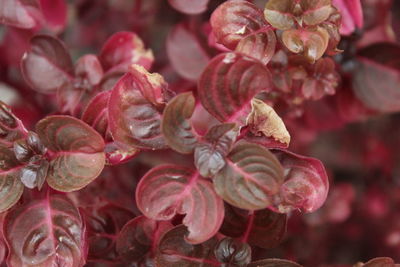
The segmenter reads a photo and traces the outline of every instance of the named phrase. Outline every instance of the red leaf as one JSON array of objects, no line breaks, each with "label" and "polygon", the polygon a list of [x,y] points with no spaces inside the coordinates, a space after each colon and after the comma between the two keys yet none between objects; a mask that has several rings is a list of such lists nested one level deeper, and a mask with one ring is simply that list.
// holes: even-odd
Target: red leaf
[{"label": "red leaf", "polygon": [[92,99],[89,103],[84,111],[82,116],[82,120],[88,124],[104,137],[106,137],[108,126],[108,102],[112,91],[105,91],[98,94],[94,97]]},{"label": "red leaf", "polygon": [[62,86],[67,83],[71,83],[73,78],[72,72],[73,68],[72,62],[69,53],[62,42],[54,37],[46,35],[37,35],[30,40],[30,49],[24,55],[21,62],[21,71],[26,82],[35,90],[42,93],[54,93]]},{"label": "red leaf", "polygon": [[110,131],[114,140],[129,149],[133,148],[150,149],[162,149],[167,147],[164,138],[161,133],[161,120],[163,108],[165,102],[164,97],[166,84],[161,76],[157,74],[144,73],[144,70],[131,69],[131,71],[123,76],[114,87],[111,94],[109,102],[109,123]]},{"label": "red leaf", "polygon": [[146,49],[142,40],[135,33],[123,31],[114,34],[109,38],[103,46],[99,56],[101,62],[106,72],[127,72],[132,64],[138,64],[149,70],[154,60],[153,54],[150,49]]},{"label": "red leaf", "polygon": [[225,218],[220,230],[222,234],[235,238],[242,238],[243,241],[252,245],[268,249],[275,247],[281,242],[286,232],[287,220],[286,214],[276,213],[268,209],[265,209],[251,212],[233,207],[229,205],[225,205]]},{"label": "red leaf", "polygon": [[22,194],[24,189],[24,185],[20,182],[20,172],[23,165],[20,164],[15,157],[13,151],[1,145],[0,146],[0,156],[1,160],[0,165],[0,212],[3,212],[8,209],[12,207],[20,198]]},{"label": "red leaf", "polygon": [[40,7],[47,25],[52,31],[57,33],[62,31],[66,25],[67,23],[67,6],[65,2],[65,0],[40,0]]},{"label": "red leaf", "polygon": [[11,147],[13,146],[13,142],[24,137],[26,137],[28,132],[23,124],[20,119],[19,119],[14,115],[9,107],[4,103],[0,101],[0,146]]},{"label": "red leaf", "polygon": [[186,214],[183,223],[188,227],[189,233],[185,238],[189,243],[194,244],[202,243],[212,237],[218,230],[224,217],[223,202],[215,193],[210,182],[204,179],[196,172],[187,168],[174,165],[164,165],[152,169],[142,178],[136,189],[136,199],[138,207],[146,217],[156,220],[170,220],[177,214]]},{"label": "red leaf", "polygon": [[288,260],[276,259],[264,259],[266,260],[261,260],[250,263],[247,267],[304,267],[294,262]]},{"label": "red leaf", "polygon": [[195,108],[195,99],[192,92],[186,92],[178,95],[171,100],[167,105],[164,111],[163,118],[161,126],[164,137],[168,145],[173,149],[183,154],[189,154],[193,152],[194,148],[198,142],[196,133],[192,127],[190,120]]},{"label": "red leaf", "polygon": [[181,12],[189,15],[193,15],[202,13],[206,11],[209,0],[198,0],[194,1],[188,0],[168,0],[169,3],[172,7]]},{"label": "red leaf", "polygon": [[386,257],[379,257],[372,259],[364,264],[360,265],[360,267],[394,267],[398,266],[393,260],[393,259]]},{"label": "red leaf", "polygon": [[247,1],[239,0],[233,0],[231,1],[227,1],[219,6],[212,14],[210,21],[214,35],[219,43],[233,50],[234,50],[239,42],[244,37],[261,29],[268,26],[268,23],[264,20],[262,11],[253,4]]},{"label": "red leaf", "polygon": [[278,192],[284,178],[283,170],[281,165],[273,154],[266,149],[258,145],[242,141],[236,144],[226,159],[227,163],[223,169],[213,177],[214,187],[217,193],[228,203],[236,207],[249,210],[256,210],[263,209],[271,205],[274,197]]},{"label": "red leaf", "polygon": [[368,47],[360,51],[358,58],[358,63],[353,76],[353,89],[357,97],[369,108],[382,112],[395,112],[400,111],[400,63],[399,59],[400,55],[400,46],[396,44],[380,43]]},{"label": "red leaf", "polygon": [[186,242],[187,230],[183,225],[179,225],[164,234],[161,238],[156,255],[155,261],[157,266],[180,267],[203,267],[220,266],[219,262],[214,259],[213,250],[217,242],[216,237],[197,245],[194,245]]},{"label": "red leaf", "polygon": [[118,235],[116,242],[116,250],[120,257],[126,262],[138,262],[146,256],[149,252],[154,253],[158,245],[158,241],[162,235],[173,227],[171,223],[167,221],[163,221],[159,222],[149,219],[144,216],[140,216],[129,221],[122,229]]},{"label": "red leaf", "polygon": [[85,231],[82,219],[77,208],[64,197],[57,195],[45,198],[36,200],[24,205],[20,206],[8,213],[5,219],[4,234],[10,250],[8,261],[9,266],[41,266],[45,267],[56,266],[62,266],[81,267],[85,262]]},{"label": "red leaf", "polygon": [[176,25],[169,33],[167,39],[166,46],[168,57],[173,67],[179,75],[188,80],[197,81],[197,80],[206,66],[210,58],[206,51],[204,50],[194,32],[190,31],[186,24],[181,24]]},{"label": "red leaf", "polygon": [[222,122],[239,122],[243,124],[250,110],[250,102],[254,95],[262,91],[269,91],[272,87],[271,75],[267,68],[258,61],[236,53],[225,53],[219,55],[212,60],[210,62],[200,78],[198,85],[198,91],[201,103],[209,113]]},{"label": "red leaf", "polygon": [[340,12],[342,17],[342,21],[340,31],[341,35],[349,35],[355,31],[356,27],[362,30],[363,26],[363,15],[362,8],[360,0],[332,0],[332,4],[337,8],[338,8]]},{"label": "red leaf", "polygon": [[104,145],[103,138],[92,128],[84,122],[72,117],[66,116],[48,116],[37,123],[36,130],[40,139],[48,150],[48,154],[50,161],[50,165],[47,180],[48,184],[53,188],[60,191],[67,192],[78,190],[84,187],[96,178],[101,172],[105,164]]},{"label": "red leaf", "polygon": [[281,150],[275,153],[282,165],[285,171],[285,180],[280,189],[279,198],[274,204],[279,212],[287,212],[296,209],[300,209],[305,212],[309,213],[314,211],[321,207],[326,200],[329,189],[329,183],[327,174],[323,165],[319,160],[295,154],[288,151]]},{"label": "red leaf", "polygon": [[100,62],[96,55],[87,54],[81,57],[77,62],[75,66],[75,87],[88,90],[92,89],[93,86],[98,85],[101,81],[103,77],[103,70]]},{"label": "red leaf", "polygon": [[34,28],[40,24],[42,18],[39,6],[36,0],[2,0],[0,3],[0,22],[14,27],[23,28],[27,29]]}]

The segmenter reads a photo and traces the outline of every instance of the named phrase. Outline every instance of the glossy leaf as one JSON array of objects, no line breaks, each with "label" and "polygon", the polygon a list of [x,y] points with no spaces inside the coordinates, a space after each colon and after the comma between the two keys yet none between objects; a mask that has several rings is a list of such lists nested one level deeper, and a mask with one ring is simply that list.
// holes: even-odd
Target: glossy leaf
[{"label": "glossy leaf", "polygon": [[247,243],[243,243],[237,240],[227,237],[222,239],[221,239],[217,245],[214,250],[215,255],[218,261],[225,263],[229,265],[238,266],[246,266],[251,260],[251,247]]},{"label": "glossy leaf", "polygon": [[163,116],[162,125],[161,123],[162,132],[167,143],[174,150],[184,154],[188,154],[192,153],[198,141],[197,139],[197,135],[192,127],[190,120],[195,108],[195,98],[191,92],[187,92],[178,95],[171,100],[166,106]]},{"label": "glossy leaf", "polygon": [[127,72],[132,64],[138,64],[149,70],[154,60],[153,52],[149,49],[146,49],[142,40],[136,34],[132,32],[122,31],[114,34],[109,38],[103,46],[99,56],[101,62],[106,72]]},{"label": "glossy leaf", "polygon": [[198,245],[194,245],[186,242],[186,237],[187,231],[185,227],[181,225],[178,225],[163,235],[160,240],[155,260],[156,266],[183,267],[203,267],[220,266],[220,264],[214,259],[213,252],[214,247],[217,241],[215,237]]},{"label": "glossy leaf", "polygon": [[166,232],[173,227],[171,223],[167,221],[159,221],[159,222],[149,219],[144,216],[140,216],[128,222],[122,229],[118,235],[116,242],[116,250],[120,257],[126,262],[137,262],[144,258],[146,254],[150,252],[154,253],[156,251],[153,251],[156,247],[161,236]]},{"label": "glossy leaf", "polygon": [[220,230],[221,233],[230,237],[236,238],[240,238],[251,245],[267,249],[276,247],[282,240],[286,232],[287,218],[285,214],[276,213],[268,209],[265,209],[251,212],[233,207],[229,205],[225,205],[225,218]]},{"label": "glossy leaf", "polygon": [[62,266],[81,267],[85,262],[85,231],[83,222],[78,210],[75,206],[64,197],[57,195],[53,195],[43,199],[39,199],[18,207],[7,214],[4,227],[4,234],[10,249],[10,255],[8,259],[9,266],[50,266]]},{"label": "glossy leaf", "polygon": [[213,33],[219,43],[230,49],[234,50],[239,42],[246,36],[268,26],[268,23],[263,19],[263,15],[261,10],[253,4],[247,1],[239,0],[234,0],[230,1],[227,1],[220,5],[212,14],[210,21],[213,31]]},{"label": "glossy leaf", "polygon": [[295,209],[299,209],[305,212],[313,212],[322,206],[326,199],[329,189],[329,183],[327,174],[323,165],[318,159],[302,156],[286,151],[280,151],[275,153],[275,154],[281,163],[285,171],[285,180],[280,189],[279,198],[277,209],[280,212],[287,212]]},{"label": "glossy leaf", "polygon": [[26,136],[28,131],[26,129],[21,120],[16,117],[12,112],[10,108],[4,103],[0,101],[0,146],[13,147],[13,142]]},{"label": "glossy leaf", "polygon": [[167,54],[170,62],[173,67],[179,75],[188,80],[195,81],[198,79],[210,59],[210,57],[201,45],[200,41],[193,31],[189,29],[186,24],[178,24],[169,32],[166,44]]},{"label": "glossy leaf", "polygon": [[64,0],[40,0],[40,5],[42,13],[46,22],[47,27],[51,29],[53,31],[57,33],[63,30],[67,23],[67,5]]},{"label": "glossy leaf", "polygon": [[108,102],[112,91],[105,91],[98,94],[94,97],[92,99],[87,106],[82,115],[82,120],[88,124],[104,137],[106,137],[108,126]]},{"label": "glossy leaf", "polygon": [[295,21],[294,14],[295,4],[296,4],[294,0],[271,0],[267,2],[264,11],[264,16],[267,21],[274,27],[281,30],[289,30],[295,26]]},{"label": "glossy leaf", "polygon": [[301,0],[300,3],[303,12],[302,13],[302,18],[303,22],[307,25],[316,25],[326,20],[330,16],[331,12],[331,0]]},{"label": "glossy leaf", "polygon": [[203,177],[212,177],[222,169],[226,164],[225,160],[225,156],[230,152],[232,146],[236,139],[238,132],[235,124],[229,123],[225,124],[221,124],[214,126],[209,130],[200,143],[196,146],[194,156],[194,162],[198,170]]},{"label": "glossy leaf", "polygon": [[104,145],[103,138],[92,128],[84,122],[72,117],[59,115],[57,116],[50,116],[43,119],[36,125],[36,130],[42,142],[49,149],[48,154],[50,158],[50,163],[47,181],[50,186],[57,190],[65,192],[75,191],[84,187],[96,178],[101,172],[105,164]]},{"label": "glossy leaf", "polygon": [[317,28],[301,29],[295,29],[284,31],[282,34],[282,40],[285,46],[292,52],[296,54],[302,54],[312,63],[322,57],[326,50],[328,46],[330,37],[328,31],[321,27],[315,27]]},{"label": "glossy leaf", "polygon": [[266,260],[261,260],[250,263],[247,267],[302,267],[302,266],[294,262],[288,260],[278,259],[264,259]]},{"label": "glossy leaf", "polygon": [[259,60],[266,65],[270,61],[273,56],[275,52],[277,40],[274,32],[272,28],[266,28],[264,29],[250,34],[243,38],[238,44],[235,50],[236,51],[245,55]]},{"label": "glossy leaf", "polygon": [[167,147],[161,132],[161,121],[162,113],[165,101],[165,92],[166,84],[160,75],[147,73],[142,69],[135,68],[121,78],[114,87],[111,94],[108,106],[109,112],[109,128],[112,136],[115,141],[128,148],[155,149],[162,149]]},{"label": "glossy leaf", "polygon": [[359,54],[357,66],[355,69],[353,79],[353,89],[357,98],[361,100],[367,107],[382,112],[395,112],[400,110],[400,88],[399,84],[400,80],[400,63],[398,59],[400,55],[400,46],[393,44],[385,44],[381,43],[363,49]]},{"label": "glossy leaf", "polygon": [[66,83],[70,83],[72,80],[72,75],[73,65],[69,54],[63,43],[58,39],[54,37],[46,35],[37,35],[30,40],[30,49],[24,55],[21,62],[21,71],[26,82],[35,90],[41,93],[54,93],[62,86]]},{"label": "glossy leaf", "polygon": [[276,141],[284,144],[288,146],[290,142],[290,135],[283,121],[275,111],[274,109],[264,102],[254,97],[252,101],[252,110],[247,119],[247,124],[254,135],[262,135],[273,138]]},{"label": "glossy leaf", "polygon": [[227,164],[214,178],[214,186],[217,193],[228,203],[236,207],[249,210],[256,210],[263,209],[271,205],[274,197],[279,192],[279,188],[283,181],[283,170],[281,165],[273,154],[266,149],[256,144],[248,143],[243,141],[236,144],[226,159]]},{"label": "glossy leaf", "polygon": [[205,11],[206,11],[209,0],[198,0],[194,1],[188,0],[168,0],[169,4],[174,8],[179,11],[185,14],[192,15],[203,13]]},{"label": "glossy leaf", "polygon": [[250,110],[250,102],[253,96],[262,91],[268,91],[272,89],[272,85],[271,76],[267,68],[258,61],[236,53],[225,53],[217,56],[211,61],[201,76],[198,85],[198,91],[200,100],[205,109],[216,118],[222,122],[239,122],[243,124]]},{"label": "glossy leaf", "polygon": [[39,8],[38,2],[30,0],[2,0],[0,4],[0,23],[20,28],[29,29],[36,27],[40,23],[41,17],[40,6]]},{"label": "glossy leaf", "polygon": [[188,227],[189,233],[185,238],[190,244],[197,244],[205,241],[212,237],[218,230],[224,217],[223,202],[215,193],[210,182],[200,177],[199,173],[187,168],[174,165],[164,165],[152,169],[141,179],[136,190],[136,199],[138,207],[146,217],[156,220],[170,220],[177,214],[187,214],[183,220],[183,224]]},{"label": "glossy leaf", "polygon": [[24,187],[20,179],[20,171],[23,166],[17,160],[14,155],[13,151],[1,145],[0,146],[0,159],[1,157],[0,166],[0,212],[4,212],[6,210],[12,207],[20,198],[23,192]]}]

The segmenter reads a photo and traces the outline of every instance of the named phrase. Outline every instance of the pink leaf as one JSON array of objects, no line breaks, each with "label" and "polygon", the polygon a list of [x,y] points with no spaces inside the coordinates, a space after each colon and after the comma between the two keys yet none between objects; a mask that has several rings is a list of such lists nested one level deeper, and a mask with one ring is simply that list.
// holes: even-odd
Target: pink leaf
[{"label": "pink leaf", "polygon": [[342,25],[339,32],[343,35],[349,35],[355,31],[356,27],[362,30],[363,26],[363,15],[362,8],[360,0],[332,0],[332,4],[337,8],[338,8],[341,14],[342,18]]},{"label": "pink leaf", "polygon": [[0,3],[0,22],[15,27],[29,29],[34,28],[40,24],[42,17],[38,3],[34,0],[2,0]]},{"label": "pink leaf", "polygon": [[168,0],[169,3],[172,7],[181,12],[189,15],[193,15],[202,13],[206,11],[209,0],[198,0],[194,1],[188,0]]},{"label": "pink leaf", "polygon": [[57,33],[62,31],[66,25],[67,23],[67,5],[64,0],[40,0],[40,6],[45,20],[47,25],[53,32]]},{"label": "pink leaf", "polygon": [[189,233],[185,238],[189,243],[194,244],[201,243],[211,238],[218,230],[224,217],[223,202],[216,194],[213,189],[212,183],[199,176],[199,173],[186,168],[174,165],[164,165],[152,169],[142,178],[136,190],[136,199],[138,207],[146,217],[156,220],[170,220],[177,214],[187,214],[183,220],[183,224],[188,227]]}]

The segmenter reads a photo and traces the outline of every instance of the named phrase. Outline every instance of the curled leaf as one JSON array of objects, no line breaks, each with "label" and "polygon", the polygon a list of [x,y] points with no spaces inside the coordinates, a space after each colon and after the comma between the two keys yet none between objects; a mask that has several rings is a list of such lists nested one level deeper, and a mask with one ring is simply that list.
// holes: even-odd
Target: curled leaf
[{"label": "curled leaf", "polygon": [[267,137],[271,137],[275,140],[280,142],[288,146],[290,142],[290,135],[283,121],[271,106],[260,100],[254,97],[252,101],[252,110],[247,119],[247,124],[255,135],[263,134]]},{"label": "curled leaf", "polygon": [[266,149],[256,144],[248,143],[243,141],[236,144],[230,153],[226,158],[227,163],[223,169],[213,177],[214,187],[217,193],[228,203],[236,207],[249,210],[256,210],[263,209],[271,205],[274,195],[278,193],[284,177],[282,166],[273,154]]},{"label": "curled leaf", "polygon": [[293,0],[269,0],[266,4],[264,11],[264,16],[267,21],[274,27],[281,30],[289,30],[295,26],[295,20],[294,13],[296,6],[296,2]]},{"label": "curled leaf", "polygon": [[170,220],[177,214],[187,214],[183,220],[183,224],[188,227],[189,233],[185,238],[189,243],[194,244],[202,243],[212,237],[218,230],[224,217],[223,202],[214,191],[211,183],[200,176],[198,172],[183,167],[172,165],[164,165],[152,169],[141,179],[136,190],[136,199],[138,207],[146,217],[156,220]]},{"label": "curled leaf", "polygon": [[68,116],[57,115],[46,117],[37,123],[36,130],[43,144],[48,148],[48,152],[50,163],[47,180],[48,184],[53,188],[60,191],[67,192],[74,191],[82,188],[99,176],[105,164],[104,145],[104,140],[95,130],[81,120]]},{"label": "curled leaf", "polygon": [[302,14],[302,18],[303,22],[307,25],[316,25],[328,19],[332,11],[331,6],[331,0],[301,0],[300,3],[303,12]]},{"label": "curled leaf", "polygon": [[215,255],[218,261],[231,265],[236,266],[246,266],[251,260],[251,247],[247,243],[243,243],[239,241],[232,238],[227,237],[220,240],[216,246],[214,250]]},{"label": "curled leaf", "polygon": [[217,56],[210,62],[200,78],[198,85],[198,91],[201,103],[209,113],[222,122],[238,122],[244,125],[245,118],[250,110],[250,102],[254,95],[262,91],[268,91],[272,89],[272,78],[267,68],[257,60],[235,53],[225,53]]},{"label": "curled leaf", "polygon": [[73,78],[72,72],[73,67],[71,58],[64,44],[57,38],[47,35],[37,35],[32,38],[30,42],[30,48],[24,55],[21,61],[21,71],[26,82],[35,90],[41,93],[48,93],[46,94],[54,93],[62,86],[67,83],[71,83]]},{"label": "curled leaf", "polygon": [[92,99],[87,106],[82,115],[82,120],[88,124],[104,137],[106,137],[108,126],[108,102],[112,91],[105,91],[98,94],[94,97]]},{"label": "curled leaf", "polygon": [[186,93],[182,93],[174,97],[166,106],[163,116],[162,125],[161,123],[162,132],[167,143],[174,150],[184,154],[189,154],[193,152],[194,148],[197,143],[197,135],[192,127],[190,120],[195,108],[195,99],[191,91]]}]

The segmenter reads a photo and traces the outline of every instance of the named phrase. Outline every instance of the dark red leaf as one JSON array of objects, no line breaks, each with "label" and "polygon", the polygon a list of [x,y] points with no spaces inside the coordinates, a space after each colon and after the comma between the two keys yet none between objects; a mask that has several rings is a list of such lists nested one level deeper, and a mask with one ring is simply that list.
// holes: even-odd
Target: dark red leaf
[{"label": "dark red leaf", "polygon": [[26,137],[28,132],[23,124],[20,119],[19,119],[14,115],[9,107],[4,103],[0,100],[0,145],[8,147],[13,147],[13,142],[19,139]]},{"label": "dark red leaf", "polygon": [[322,206],[326,199],[329,189],[329,183],[327,174],[323,165],[318,159],[302,156],[283,150],[275,153],[282,165],[285,171],[285,180],[280,189],[279,197],[274,204],[279,212],[288,212],[295,209],[299,209],[305,212],[313,212]]},{"label": "dark red leaf", "polygon": [[0,201],[0,213],[12,207],[20,198],[23,192],[24,186],[20,180],[20,171],[23,166],[17,160],[14,155],[13,151],[6,147],[0,145]]},{"label": "dark red leaf", "polygon": [[302,267],[302,266],[294,262],[288,260],[276,259],[264,259],[266,260],[261,260],[250,263],[247,267]]},{"label": "dark red leaf", "polygon": [[353,76],[353,89],[357,97],[369,108],[382,112],[395,112],[400,111],[400,55],[400,46],[396,44],[380,43],[368,47],[359,52],[358,63]]},{"label": "dark red leaf", "polygon": [[231,123],[221,124],[214,126],[209,130],[200,143],[196,146],[194,156],[194,162],[201,175],[204,177],[212,177],[222,169],[226,164],[225,160],[225,156],[230,152],[232,146],[235,141],[238,134],[238,131],[235,124]]},{"label": "dark red leaf", "polygon": [[250,243],[248,244],[268,249],[275,247],[281,242],[286,232],[287,216],[284,214],[276,213],[268,209],[265,209],[252,212],[236,208],[226,204],[225,207],[225,218],[220,230],[221,233],[230,237],[239,238],[241,237],[243,241]]},{"label": "dark red leaf", "polygon": [[218,261],[225,263],[229,266],[246,266],[251,260],[251,247],[247,243],[243,243],[239,241],[232,238],[227,237],[220,240],[216,246],[214,250],[215,255]]},{"label": "dark red leaf", "polygon": [[164,165],[152,169],[142,178],[136,189],[136,199],[138,207],[146,217],[156,220],[170,220],[177,214],[187,214],[183,220],[183,224],[188,227],[189,233],[185,238],[189,243],[194,244],[202,243],[212,237],[218,231],[224,216],[223,202],[215,193],[210,182],[201,177],[199,173],[187,168],[174,165]]},{"label": "dark red leaf", "polygon": [[108,126],[108,102],[112,91],[105,91],[98,94],[94,97],[92,99],[89,103],[84,111],[82,116],[82,120],[88,124],[104,137],[106,137]]},{"label": "dark red leaf", "polygon": [[40,8],[37,1],[33,0],[2,0],[0,4],[0,23],[20,28],[31,29],[29,28],[34,28],[40,24],[42,18]]},{"label": "dark red leaf", "polygon": [[164,112],[161,126],[164,137],[168,145],[173,149],[179,152],[184,154],[188,154],[192,153],[198,141],[198,138],[196,133],[192,127],[190,120],[195,108],[195,99],[191,91],[186,93],[182,93],[173,98],[166,106]]},{"label": "dark red leaf", "polygon": [[159,240],[162,235],[173,227],[171,223],[167,221],[162,221],[158,222],[147,218],[144,216],[140,216],[128,222],[122,229],[118,235],[116,242],[116,248],[117,252],[122,259],[126,262],[138,262],[145,257],[148,252],[154,253],[157,246]]},{"label": "dark red leaf", "polygon": [[209,113],[222,122],[239,122],[243,124],[250,110],[250,102],[254,95],[262,91],[267,91],[272,89],[272,85],[271,76],[267,68],[257,60],[235,53],[225,53],[217,56],[211,61],[201,76],[198,85],[198,91],[201,103]]},{"label": "dark red leaf", "polygon": [[206,11],[209,0],[198,0],[194,1],[188,0],[168,0],[169,4],[174,8],[179,11],[186,14],[193,15],[202,13]]},{"label": "dark red leaf", "polygon": [[178,24],[169,32],[166,44],[167,53],[171,64],[178,74],[184,78],[193,81],[197,81],[202,72],[210,59],[210,57],[201,45],[200,41],[193,31],[190,31],[186,24]]},{"label": "dark red leaf", "polygon": [[263,28],[268,26],[268,23],[264,20],[263,15],[261,10],[253,4],[247,1],[239,0],[234,0],[230,1],[227,1],[219,6],[212,14],[210,22],[213,29],[213,33],[217,40],[217,42],[233,50],[234,50],[239,42],[244,37]]},{"label": "dark red leaf", "polygon": [[134,68],[131,71],[123,76],[114,87],[111,94],[108,107],[109,111],[109,128],[114,140],[129,149],[133,147],[145,149],[162,149],[167,147],[163,136],[161,133],[161,121],[162,113],[165,102],[165,96],[166,84],[161,76],[157,74],[146,73],[144,69]]},{"label": "dark red leaf", "polygon": [[48,184],[53,188],[60,191],[68,192],[80,189],[84,187],[96,178],[101,172],[105,164],[104,143],[103,138],[92,128],[84,122],[72,117],[59,115],[57,116],[50,116],[43,119],[36,125],[36,130],[42,142],[49,149],[48,153],[50,161],[50,165],[47,180]]},{"label": "dark red leaf", "polygon": [[67,23],[67,5],[64,0],[40,0],[40,5],[47,27],[51,29],[52,31],[57,33],[63,30]]},{"label": "dark red leaf", "polygon": [[186,242],[187,230],[183,225],[179,225],[167,232],[161,237],[156,255],[155,261],[157,266],[180,267],[204,267],[221,266],[214,258],[213,251],[217,241],[215,237],[198,245],[194,245]]},{"label": "dark red leaf", "polygon": [[278,193],[284,178],[283,169],[281,165],[273,154],[259,145],[242,141],[236,144],[226,159],[227,163],[223,169],[214,176],[214,186],[217,193],[228,203],[236,207],[249,210],[254,210],[263,209],[269,206],[273,203],[274,196]]},{"label": "dark red leaf", "polygon": [[30,49],[24,55],[21,62],[21,70],[25,80],[34,90],[43,93],[54,93],[62,86],[67,83],[71,83],[73,78],[72,74],[73,66],[70,56],[64,44],[58,39],[54,37],[46,35],[37,35],[32,38],[30,42]]},{"label": "dark red leaf", "polygon": [[132,64],[137,64],[142,66],[147,69],[150,69],[154,59],[152,51],[150,49],[146,49],[142,40],[136,34],[132,32],[122,31],[114,34],[109,38],[103,46],[99,56],[101,62],[106,72],[128,72],[129,68]]},{"label": "dark red leaf", "polygon": [[38,199],[27,204],[18,207],[7,214],[4,227],[4,234],[10,250],[8,261],[9,266],[62,266],[81,267],[85,262],[85,231],[82,219],[77,208],[64,197],[57,195],[53,195],[42,199]]}]

